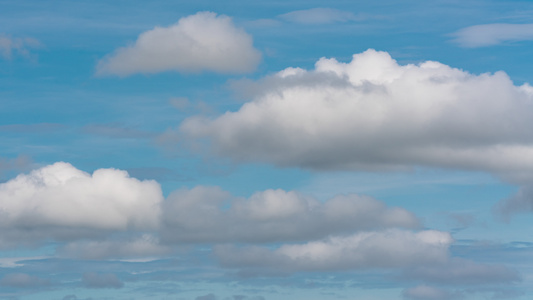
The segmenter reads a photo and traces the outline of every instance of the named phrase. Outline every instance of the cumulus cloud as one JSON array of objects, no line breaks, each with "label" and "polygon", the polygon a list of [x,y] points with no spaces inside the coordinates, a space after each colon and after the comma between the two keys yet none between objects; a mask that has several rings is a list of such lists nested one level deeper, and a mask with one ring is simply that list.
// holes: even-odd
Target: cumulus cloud
[{"label": "cumulus cloud", "polygon": [[32,38],[24,37],[26,38],[12,37],[4,34],[0,34],[0,54],[4,59],[11,60],[15,55],[19,55],[25,57],[30,57],[30,49],[41,47],[41,43],[36,39]]},{"label": "cumulus cloud", "polygon": [[[444,168],[489,172],[508,182],[528,186],[533,182],[533,133],[529,128],[533,127],[533,87],[526,83],[517,87],[504,72],[476,75],[432,61],[416,64],[400,65],[385,52],[369,50],[353,56],[352,62],[344,63],[322,57],[316,64],[314,70],[288,68],[256,82],[244,81],[233,83],[234,88],[252,99],[237,110],[212,118],[197,116],[184,120],[179,129],[182,138],[191,141],[205,140],[214,154],[231,158],[235,161],[256,161],[270,163],[283,167],[298,167],[316,170],[390,171],[407,170],[417,167]],[[518,198],[509,202],[508,211],[516,211],[515,204],[526,204],[521,208],[530,210],[529,202]]]},{"label": "cumulus cloud", "polygon": [[360,170],[400,170],[416,166],[451,168],[509,173],[518,176],[533,169],[533,133],[527,129],[533,126],[533,88],[527,84],[516,87],[505,73],[475,75],[432,61],[414,65],[399,65],[388,53],[370,50],[355,55],[350,63],[341,63],[333,59],[319,59],[314,70],[309,71],[297,68],[289,68],[258,82],[255,97],[235,112],[228,112],[212,120],[205,117],[192,117],[182,123],[180,130],[191,138],[208,138],[215,153],[240,161],[261,161],[283,166],[292,166],[323,170],[337,169]]},{"label": "cumulus cloud", "polygon": [[387,207],[384,203],[369,197],[355,195],[337,196],[322,203],[312,198],[303,196],[295,192],[279,190],[268,190],[256,193],[248,199],[236,198],[219,188],[199,186],[191,190],[179,190],[170,194],[163,206],[163,217],[162,240],[167,243],[172,242],[190,243],[199,242],[256,242],[297,241],[322,238],[332,234],[346,234],[361,230],[390,228],[394,227],[415,228],[419,226],[417,218],[411,213],[401,208]]},{"label": "cumulus cloud", "polygon": [[491,46],[500,44],[505,42],[509,42],[533,40],[533,24],[512,24],[498,23],[496,24],[491,24],[477,25],[464,28],[452,34],[454,37],[453,42],[454,42],[461,46],[470,48]]},{"label": "cumulus cloud", "polygon": [[237,28],[229,17],[209,12],[200,12],[196,14],[182,18],[175,24],[168,27],[158,27],[140,34],[134,45],[120,48],[100,61],[96,67],[97,75],[111,75],[126,76],[137,73],[156,73],[166,71],[191,72],[210,71],[221,73],[242,73],[254,70],[262,58],[260,52],[253,47],[252,37],[246,33],[243,29]]},{"label": "cumulus cloud", "polygon": [[291,22],[305,24],[327,24],[332,23],[353,21],[358,19],[353,13],[336,9],[328,8],[313,8],[311,9],[293,11],[279,16],[280,18]]},{"label": "cumulus cloud", "polygon": [[4,276],[0,281],[0,286],[16,288],[36,288],[51,285],[49,280],[34,276],[24,273],[11,273]]},{"label": "cumulus cloud", "polygon": [[110,274],[103,274],[91,272],[83,273],[82,282],[83,286],[87,288],[92,288],[96,289],[107,288],[119,289],[123,287],[124,283],[114,274],[108,273]]},{"label": "cumulus cloud", "polygon": [[7,244],[11,241],[42,241],[50,238],[75,239],[85,236],[91,236],[100,231],[155,230],[159,224],[160,204],[163,198],[160,186],[154,181],[141,181],[129,177],[127,172],[114,169],[99,169],[90,174],[84,172],[67,163],[60,162],[33,171],[28,174],[22,174],[0,185],[0,227],[3,231],[2,242]]},{"label": "cumulus cloud", "polygon": [[233,246],[224,245],[215,247],[215,253],[221,264],[227,267],[242,269],[255,269],[274,270],[290,272],[303,271],[320,271],[386,268],[396,268],[427,263],[444,262],[448,259],[448,247],[454,241],[448,233],[429,230],[416,232],[394,229],[389,230],[362,232],[347,236],[339,236],[301,244],[285,244],[274,250],[260,247],[246,247],[240,248]]}]

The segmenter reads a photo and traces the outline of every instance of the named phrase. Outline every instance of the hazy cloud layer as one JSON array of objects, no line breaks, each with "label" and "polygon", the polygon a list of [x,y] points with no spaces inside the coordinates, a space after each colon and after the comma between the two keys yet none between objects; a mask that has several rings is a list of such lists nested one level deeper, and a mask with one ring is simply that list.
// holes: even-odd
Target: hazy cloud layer
[{"label": "hazy cloud layer", "polygon": [[512,24],[499,23],[495,24],[489,24],[477,25],[464,28],[452,34],[455,37],[452,41],[463,47],[467,47],[471,48],[480,47],[492,46],[507,42],[533,40],[533,24]]},{"label": "hazy cloud layer", "polygon": [[109,288],[118,289],[123,287],[124,283],[114,274],[101,274],[92,272],[88,272],[83,274],[82,281],[83,285],[88,288],[93,288],[97,289],[102,288]]},{"label": "hazy cloud layer", "polygon": [[487,264],[483,264],[459,258],[452,258],[443,264],[435,263],[430,265],[420,266],[404,271],[403,278],[422,279],[427,282],[436,283],[436,284],[457,286],[464,285],[474,285],[493,284],[517,282],[521,280],[519,273],[503,265]]},{"label": "hazy cloud layer", "polygon": [[275,250],[258,247],[248,247],[240,248],[232,246],[218,246],[214,251],[223,266],[241,269],[251,269],[258,268],[268,270],[278,270],[290,272],[303,271],[347,270],[356,269],[383,268],[396,268],[429,263],[444,262],[448,259],[448,247],[454,241],[448,233],[430,230],[426,231],[415,232],[394,229],[394,230],[363,232],[347,236],[331,237],[327,239],[300,244],[286,244]]},{"label": "hazy cloud layer", "polygon": [[162,237],[164,242],[184,242],[188,243],[199,242],[257,242],[261,243],[281,241],[297,241],[322,238],[332,234],[350,233],[355,231],[396,227],[415,228],[419,226],[417,218],[411,213],[401,208],[387,207],[384,203],[369,197],[355,195],[339,196],[322,203],[312,198],[305,197],[295,192],[288,192],[281,190],[268,190],[256,193],[248,199],[235,198],[216,187],[204,187],[200,186],[190,190],[178,190],[170,195],[164,205]]},{"label": "hazy cloud layer", "polygon": [[24,273],[11,273],[4,276],[0,281],[0,286],[16,288],[36,288],[50,285],[50,280],[34,276]]},{"label": "hazy cloud layer", "polygon": [[182,18],[175,24],[168,27],[156,27],[151,30],[141,33],[133,45],[120,48],[100,61],[96,67],[97,75],[111,75],[126,76],[137,73],[156,73],[166,71],[191,72],[210,71],[221,73],[242,73],[254,70],[262,58],[260,52],[253,47],[252,37],[246,33],[243,29],[237,28],[229,17],[209,12],[200,12],[196,14]]},{"label": "hazy cloud layer", "polygon": [[[445,300],[452,299],[452,293],[446,290],[438,288],[425,285],[420,285],[415,287],[407,289],[403,291],[403,295],[405,299],[418,300]],[[460,295],[455,294],[453,299],[461,299]]]},{"label": "hazy cloud layer", "polygon": [[159,244],[159,240],[157,237],[146,234],[145,235],[124,240],[124,239],[117,238],[110,240],[97,241],[93,240],[79,241],[70,242],[60,247],[56,252],[61,256],[82,259],[89,259],[93,260],[104,259],[114,259],[159,256],[169,253],[169,249]]}]

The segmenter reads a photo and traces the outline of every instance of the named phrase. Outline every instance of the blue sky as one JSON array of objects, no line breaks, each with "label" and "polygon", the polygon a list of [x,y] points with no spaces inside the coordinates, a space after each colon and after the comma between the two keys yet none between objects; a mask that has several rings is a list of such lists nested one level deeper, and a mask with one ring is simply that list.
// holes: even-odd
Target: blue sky
[{"label": "blue sky", "polygon": [[533,4],[529,1],[319,1],[0,1],[0,299],[62,299],[305,300],[362,299],[369,300],[530,299],[533,294],[533,221],[533,86]]}]

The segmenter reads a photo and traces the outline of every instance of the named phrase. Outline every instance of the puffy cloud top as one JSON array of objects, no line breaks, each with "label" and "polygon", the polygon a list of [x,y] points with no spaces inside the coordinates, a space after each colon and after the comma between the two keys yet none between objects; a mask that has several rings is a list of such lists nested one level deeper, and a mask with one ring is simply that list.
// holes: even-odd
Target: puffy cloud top
[{"label": "puffy cloud top", "polygon": [[114,169],[98,169],[92,175],[79,170],[67,163],[60,162],[33,171],[28,174],[22,174],[11,180],[0,185],[0,226],[13,228],[22,227],[38,229],[44,227],[62,226],[72,228],[80,228],[102,230],[126,230],[130,228],[143,229],[155,228],[158,224],[160,211],[159,205],[163,198],[159,184],[154,181],[141,181],[129,177],[127,172]]},{"label": "puffy cloud top", "polygon": [[228,112],[214,119],[194,116],[182,123],[180,130],[191,138],[207,137],[216,153],[238,160],[270,162],[282,166],[294,166],[315,169],[382,170],[401,169],[417,166],[453,168],[488,171],[517,180],[533,177],[533,133],[530,129],[533,125],[533,88],[527,84],[516,87],[505,73],[474,75],[431,60],[418,64],[399,65],[388,53],[369,50],[355,55],[349,64],[323,58],[317,62],[314,70],[309,71],[298,68],[289,68],[257,82],[240,82],[236,86],[253,99],[235,112]]},{"label": "puffy cloud top", "polygon": [[113,75],[126,76],[136,73],[156,73],[166,71],[191,72],[210,71],[222,73],[242,73],[254,70],[261,59],[261,53],[253,47],[252,38],[243,29],[237,28],[229,17],[209,12],[200,12],[196,14],[182,18],[174,25],[167,27],[158,27],[140,34],[136,42],[130,46],[120,48],[100,61],[97,66],[97,75]]}]

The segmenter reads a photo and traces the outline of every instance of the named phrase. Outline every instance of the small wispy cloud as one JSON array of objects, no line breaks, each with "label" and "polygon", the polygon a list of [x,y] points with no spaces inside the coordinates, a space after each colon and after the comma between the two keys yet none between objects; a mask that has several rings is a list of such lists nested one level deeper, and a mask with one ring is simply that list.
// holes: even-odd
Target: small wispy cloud
[{"label": "small wispy cloud", "polygon": [[360,19],[359,17],[350,12],[336,9],[328,8],[314,8],[310,9],[293,11],[285,14],[280,15],[279,17],[284,20],[296,23],[307,24],[326,24],[342,22],[354,21]]},{"label": "small wispy cloud", "polygon": [[462,47],[472,48],[492,46],[507,42],[528,41],[533,40],[533,24],[515,24],[497,23],[493,24],[476,25],[464,28],[450,35],[454,37],[452,41]]},{"label": "small wispy cloud", "polygon": [[38,40],[33,38],[27,37],[21,38],[17,37],[13,37],[0,33],[0,57],[10,61],[16,55],[26,57],[30,57],[30,50],[41,47],[42,45]]},{"label": "small wispy cloud", "polygon": [[176,71],[186,73],[208,71],[223,73],[245,73],[255,70],[261,59],[261,53],[253,47],[252,37],[242,29],[236,27],[230,17],[209,12],[200,12],[196,14],[182,18],[175,24],[168,27],[158,27],[140,34],[136,42],[132,45],[120,48],[100,61],[96,67],[96,75],[111,75],[126,76],[138,73],[148,74],[169,71]]}]

